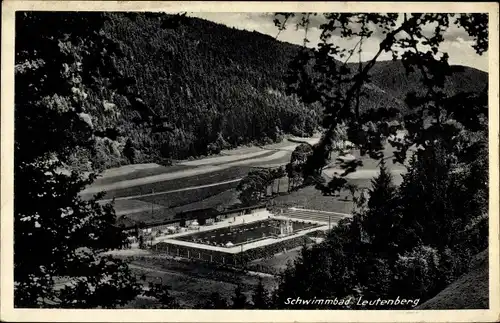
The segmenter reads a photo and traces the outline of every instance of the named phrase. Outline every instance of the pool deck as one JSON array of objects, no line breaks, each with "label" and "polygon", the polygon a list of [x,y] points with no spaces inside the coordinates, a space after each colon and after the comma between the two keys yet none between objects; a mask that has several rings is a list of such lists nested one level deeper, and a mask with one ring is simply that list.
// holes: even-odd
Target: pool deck
[{"label": "pool deck", "polygon": [[[153,244],[164,242],[169,244],[214,251],[232,254],[236,254],[244,251],[269,245],[284,241],[298,237],[303,236],[308,233],[320,230],[328,230],[328,225],[323,222],[310,220],[299,219],[295,219],[283,216],[275,215],[267,211],[245,215],[236,217],[234,222],[233,218],[227,219],[212,225],[199,227],[199,230],[192,230],[180,233],[173,234],[156,238]],[[200,232],[213,230],[226,227],[250,223],[265,220],[269,218],[283,220],[290,219],[297,222],[309,222],[323,225],[307,229],[302,230],[299,232],[284,237],[276,238],[266,238],[244,244],[237,245],[232,247],[223,247],[178,240],[174,238],[189,235]]]}]

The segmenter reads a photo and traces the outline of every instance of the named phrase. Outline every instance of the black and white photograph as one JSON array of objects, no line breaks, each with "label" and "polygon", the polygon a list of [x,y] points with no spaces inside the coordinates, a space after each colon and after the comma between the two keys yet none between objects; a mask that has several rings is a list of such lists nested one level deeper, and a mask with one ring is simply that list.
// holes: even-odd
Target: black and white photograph
[{"label": "black and white photograph", "polygon": [[[32,5],[24,9],[7,0],[2,22],[2,94],[10,86],[12,101],[2,101],[2,254],[2,301],[8,294],[12,310],[225,310],[239,321],[252,320],[252,313],[287,313],[289,321],[308,320],[321,310],[342,311],[342,315],[370,310],[362,320],[375,319],[380,311],[431,313],[435,310],[485,310],[477,319],[494,321],[498,316],[498,229],[498,120],[498,83],[491,83],[498,74],[498,3],[462,4],[469,10],[433,10],[422,3],[417,10],[404,9],[404,3],[386,3],[384,12],[352,4],[353,10],[318,10],[312,5],[273,5],[272,10],[260,11],[259,3],[240,3],[241,10],[198,10],[172,3],[164,10],[136,4],[135,10],[115,2],[113,9],[93,10],[91,1],[51,7]],[[123,312],[122,323],[142,312]],[[10,42],[4,24],[7,17],[12,26]],[[90,312],[73,320],[99,319]],[[196,321],[223,318],[219,316],[197,316]],[[6,45],[12,46],[12,55],[4,56]],[[172,313],[163,320],[177,320]],[[7,73],[13,83],[4,82]],[[432,321],[451,319],[436,317]]]}]

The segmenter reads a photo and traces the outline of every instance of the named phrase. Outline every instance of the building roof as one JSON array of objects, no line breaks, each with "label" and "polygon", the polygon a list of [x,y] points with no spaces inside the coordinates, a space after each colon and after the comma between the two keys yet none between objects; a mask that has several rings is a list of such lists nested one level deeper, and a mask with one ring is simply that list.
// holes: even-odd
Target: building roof
[{"label": "building roof", "polygon": [[219,213],[221,215],[229,214],[244,211],[249,210],[253,210],[262,208],[266,208],[266,206],[262,204],[263,205],[257,205],[245,207],[236,208],[232,209],[228,209]]},{"label": "building roof", "polygon": [[180,219],[167,219],[145,223],[139,223],[130,219],[127,218],[123,219],[121,219],[125,217],[122,217],[118,219],[117,220],[116,226],[122,229],[123,229],[127,230],[135,228],[136,224],[140,229],[148,228],[161,225],[172,224],[180,221],[178,220]]},{"label": "building roof", "polygon": [[204,219],[214,217],[218,215],[219,211],[213,208],[204,208],[202,209],[196,209],[184,211],[177,213],[175,216],[176,219]]}]

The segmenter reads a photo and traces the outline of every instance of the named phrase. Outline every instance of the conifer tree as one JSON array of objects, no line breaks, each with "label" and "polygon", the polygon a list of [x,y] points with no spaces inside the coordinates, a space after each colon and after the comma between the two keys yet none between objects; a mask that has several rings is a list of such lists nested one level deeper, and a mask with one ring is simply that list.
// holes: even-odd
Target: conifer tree
[{"label": "conifer tree", "polygon": [[264,286],[262,279],[261,277],[254,291],[252,298],[253,303],[253,307],[256,309],[268,309],[270,305],[270,298],[268,293]]},{"label": "conifer tree", "polygon": [[243,288],[241,284],[238,284],[235,290],[235,294],[232,298],[232,308],[235,309],[244,309],[248,307],[248,304],[247,297],[243,292]]},{"label": "conifer tree", "polygon": [[369,197],[367,203],[367,209],[362,216],[363,228],[370,242],[372,251],[377,253],[382,252],[386,254],[391,254],[396,246],[394,239],[399,222],[397,191],[396,187],[393,183],[392,176],[387,167],[383,158],[380,163],[379,172],[378,176],[371,180],[371,187],[369,190]]},{"label": "conifer tree", "polygon": [[217,292],[214,292],[210,294],[210,295],[206,301],[206,302],[202,303],[199,307],[203,309],[226,309],[230,308],[226,300]]}]

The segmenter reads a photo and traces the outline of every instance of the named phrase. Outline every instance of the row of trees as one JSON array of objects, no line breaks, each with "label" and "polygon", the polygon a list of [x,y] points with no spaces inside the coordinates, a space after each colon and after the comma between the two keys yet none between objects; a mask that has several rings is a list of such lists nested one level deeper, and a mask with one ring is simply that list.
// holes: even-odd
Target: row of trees
[{"label": "row of trees", "polygon": [[274,194],[274,190],[276,186],[276,192],[279,193],[280,187],[280,180],[286,175],[285,170],[282,166],[275,169],[258,169],[250,171],[240,182],[237,187],[237,189],[240,193],[239,198],[242,204],[246,206],[255,205],[267,197],[269,193]]},{"label": "row of trees", "polygon": [[295,148],[291,155],[290,162],[283,166],[268,169],[266,168],[251,170],[242,180],[236,189],[240,192],[239,199],[245,205],[250,205],[255,204],[267,197],[270,189],[271,196],[275,193],[274,189],[276,186],[276,193],[280,194],[280,183],[282,178],[287,177],[288,181],[287,193],[295,190],[302,186],[304,180],[302,175],[303,169],[309,155],[312,154],[313,148],[309,143],[302,143]]}]

